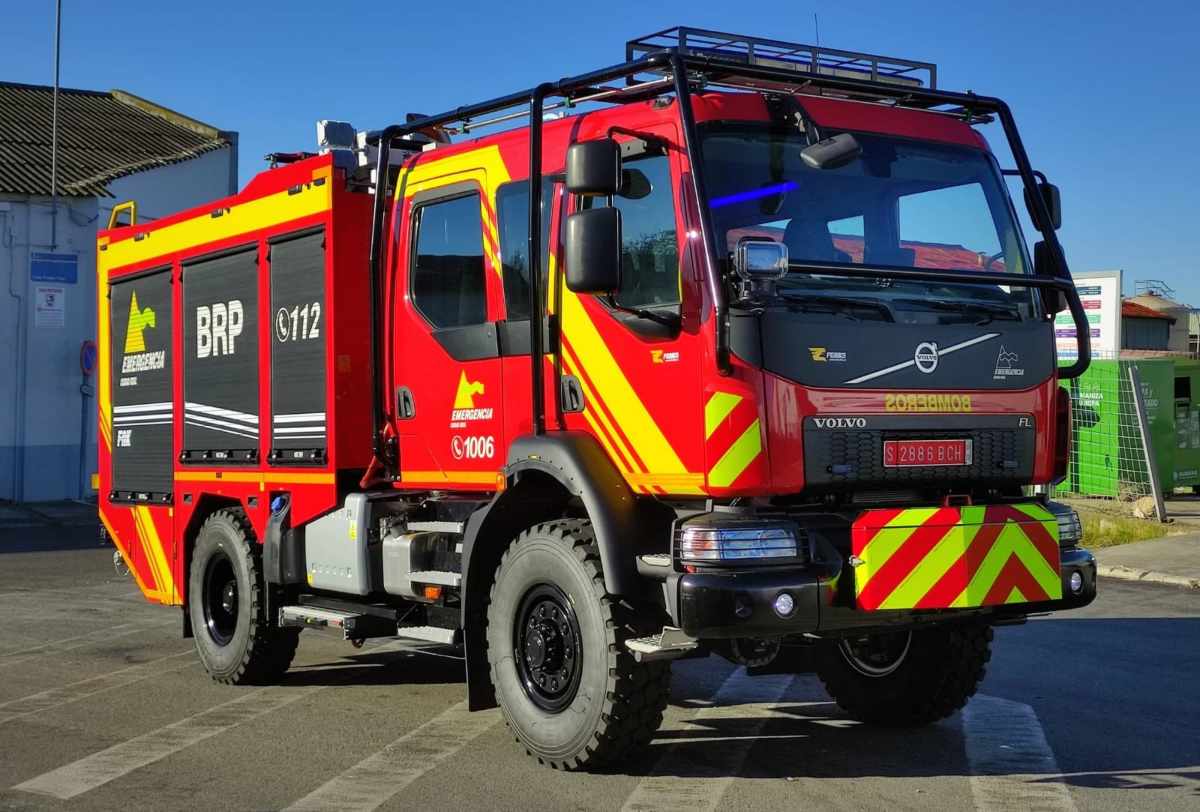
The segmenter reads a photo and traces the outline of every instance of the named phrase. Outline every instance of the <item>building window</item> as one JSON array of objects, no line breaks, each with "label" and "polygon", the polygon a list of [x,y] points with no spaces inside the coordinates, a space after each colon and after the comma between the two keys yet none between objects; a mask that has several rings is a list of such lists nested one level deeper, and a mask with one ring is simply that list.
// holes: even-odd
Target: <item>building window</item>
[{"label": "building window", "polygon": [[442,328],[479,324],[487,321],[485,276],[479,194],[472,194],[422,205],[416,211],[415,261],[412,272],[412,296],[415,305],[434,327]]}]

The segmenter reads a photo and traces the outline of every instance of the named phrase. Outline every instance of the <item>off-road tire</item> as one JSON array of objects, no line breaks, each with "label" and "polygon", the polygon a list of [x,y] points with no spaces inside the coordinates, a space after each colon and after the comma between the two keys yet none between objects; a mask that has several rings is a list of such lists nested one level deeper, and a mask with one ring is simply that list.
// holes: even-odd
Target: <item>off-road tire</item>
[{"label": "off-road tire", "polygon": [[[215,681],[225,684],[263,684],[277,681],[288,669],[296,651],[300,629],[279,629],[267,615],[265,582],[262,573],[259,549],[255,541],[252,527],[244,512],[238,508],[219,509],[208,517],[200,528],[193,551],[189,575],[188,610],[197,651],[207,671]],[[228,560],[236,583],[236,625],[226,643],[221,643],[207,623],[204,602],[206,567],[223,555]]]},{"label": "off-road tire", "polygon": [[[659,728],[669,695],[670,666],[667,662],[638,664],[624,645],[626,640],[649,633],[654,612],[638,613],[633,605],[606,592],[600,557],[591,523],[585,520],[561,520],[538,525],[521,533],[504,553],[491,588],[486,631],[491,678],[506,724],[518,743],[542,763],[556,769],[577,770],[594,769],[629,757],[645,746]],[[570,601],[577,619],[583,648],[580,684],[569,705],[557,713],[546,712],[529,697],[519,673],[514,651],[517,617],[523,598],[540,584],[549,584],[561,590]]]},{"label": "off-road tire", "polygon": [[950,624],[915,630],[905,658],[895,670],[883,676],[868,676],[855,668],[840,649],[837,641],[826,641],[819,645],[816,658],[817,672],[827,691],[840,707],[854,718],[864,722],[887,727],[914,727],[932,723],[961,709],[975,692],[985,673],[985,667],[991,656],[990,645],[993,635],[991,625],[973,622],[964,624]]}]

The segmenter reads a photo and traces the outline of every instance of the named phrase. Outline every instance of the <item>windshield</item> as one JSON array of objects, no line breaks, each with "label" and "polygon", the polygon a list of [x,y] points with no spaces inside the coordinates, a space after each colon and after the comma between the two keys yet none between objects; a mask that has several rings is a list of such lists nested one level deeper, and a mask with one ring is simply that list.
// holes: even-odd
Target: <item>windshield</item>
[{"label": "windshield", "polygon": [[[813,169],[800,158],[809,141],[800,129],[785,130],[762,123],[739,122],[706,125],[702,138],[707,191],[714,229],[731,254],[745,237],[783,241],[789,248],[789,262],[1025,274],[1029,267],[1006,192],[990,156],[978,149],[864,133],[852,133],[862,148],[861,157],[835,169]],[[1020,319],[1032,317],[1031,291],[1024,287],[848,278],[793,270],[778,287],[781,296],[867,298],[876,304],[865,309],[894,321],[948,321],[945,311],[957,310],[972,320],[984,314]],[[942,314],[925,319],[905,314]]]}]

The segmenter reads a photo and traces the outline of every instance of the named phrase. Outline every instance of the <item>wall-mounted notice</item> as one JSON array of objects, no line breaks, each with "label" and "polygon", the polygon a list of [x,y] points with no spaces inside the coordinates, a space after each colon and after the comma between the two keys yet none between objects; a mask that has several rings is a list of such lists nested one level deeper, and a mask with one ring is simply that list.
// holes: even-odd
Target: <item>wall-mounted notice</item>
[{"label": "wall-mounted notice", "polygon": [[[1115,358],[1121,347],[1121,320],[1120,316],[1122,281],[1122,270],[1072,273],[1073,279],[1087,318],[1093,356]],[[1055,329],[1057,351],[1059,359],[1072,359],[1078,356],[1077,329],[1070,313],[1065,311],[1056,315]]]},{"label": "wall-mounted notice", "polygon": [[58,286],[36,286],[34,300],[34,327],[39,328],[65,328],[65,288]]}]

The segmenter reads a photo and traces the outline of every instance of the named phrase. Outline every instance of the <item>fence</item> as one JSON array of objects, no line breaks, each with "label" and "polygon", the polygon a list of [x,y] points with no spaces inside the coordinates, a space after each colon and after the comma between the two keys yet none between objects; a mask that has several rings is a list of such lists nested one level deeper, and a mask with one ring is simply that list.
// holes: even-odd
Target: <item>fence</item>
[{"label": "fence", "polygon": [[[1173,424],[1174,375],[1170,362],[1156,359],[1119,360],[1097,354],[1088,370],[1081,378],[1068,382],[1072,400],[1072,436],[1068,475],[1056,489],[1056,493],[1127,502],[1154,496],[1153,479],[1148,462],[1145,438],[1150,438],[1151,446],[1172,446],[1175,440]],[[1141,384],[1144,418],[1140,418],[1130,373],[1134,366]]]}]

